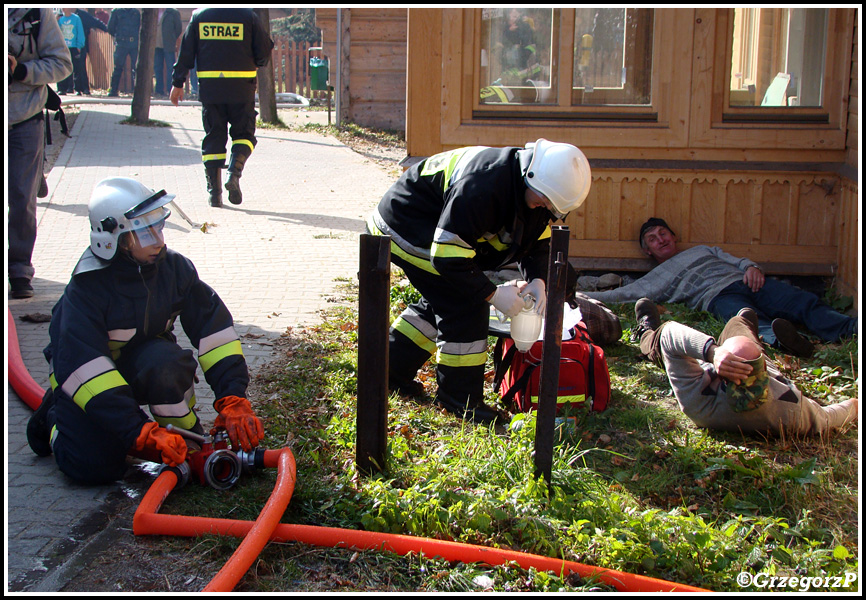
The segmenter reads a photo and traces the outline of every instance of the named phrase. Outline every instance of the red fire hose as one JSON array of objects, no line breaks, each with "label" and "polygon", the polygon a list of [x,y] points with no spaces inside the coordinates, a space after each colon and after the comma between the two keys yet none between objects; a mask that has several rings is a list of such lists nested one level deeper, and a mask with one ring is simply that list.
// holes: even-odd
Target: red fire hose
[{"label": "red fire hose", "polygon": [[[277,482],[271,496],[255,522],[228,519],[159,514],[160,507],[179,481],[177,473],[169,469],[163,471],[155,480],[143,498],[133,518],[134,535],[168,535],[192,537],[209,534],[216,534],[244,539],[224,566],[203,590],[207,592],[231,592],[269,541],[296,542],[323,547],[335,547],[387,551],[401,555],[416,554],[469,563],[478,562],[494,566],[513,562],[524,569],[533,568],[563,575],[571,571],[584,578],[594,578],[623,592],[707,592],[705,589],[544,556],[462,543],[403,535],[315,526],[279,523],[293,494],[296,477],[296,467],[294,457],[288,448],[264,451],[264,466],[278,468]],[[9,382],[22,400],[35,411],[41,402],[44,392],[26,370],[21,356],[13,317],[10,310],[8,314],[9,358]]]}]

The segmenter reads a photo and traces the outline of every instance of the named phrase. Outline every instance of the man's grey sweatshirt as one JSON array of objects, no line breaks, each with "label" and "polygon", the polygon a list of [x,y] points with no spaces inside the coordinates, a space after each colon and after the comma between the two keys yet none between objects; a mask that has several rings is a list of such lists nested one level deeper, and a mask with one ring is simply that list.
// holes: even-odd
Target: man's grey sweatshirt
[{"label": "man's grey sweatshirt", "polygon": [[657,302],[683,303],[696,310],[707,310],[709,304],[721,291],[733,283],[742,280],[747,269],[752,266],[760,269],[759,265],[749,259],[734,257],[717,247],[695,246],[676,254],[636,281],[620,288],[601,292],[584,292],[587,296],[608,303],[633,302],[645,297]]}]

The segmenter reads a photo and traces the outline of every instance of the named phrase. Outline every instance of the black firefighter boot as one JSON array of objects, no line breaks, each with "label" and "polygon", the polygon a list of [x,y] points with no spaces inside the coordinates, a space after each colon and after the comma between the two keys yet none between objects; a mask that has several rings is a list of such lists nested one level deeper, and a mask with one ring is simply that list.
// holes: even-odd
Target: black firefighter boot
[{"label": "black firefighter boot", "polygon": [[232,153],[227,171],[228,173],[228,178],[224,187],[229,191],[229,201],[233,204],[238,205],[242,203],[242,194],[239,181],[244,167],[247,156]]},{"label": "black firefighter boot", "polygon": [[221,166],[205,166],[206,171],[207,189],[209,196],[209,204],[213,207],[222,207]]}]

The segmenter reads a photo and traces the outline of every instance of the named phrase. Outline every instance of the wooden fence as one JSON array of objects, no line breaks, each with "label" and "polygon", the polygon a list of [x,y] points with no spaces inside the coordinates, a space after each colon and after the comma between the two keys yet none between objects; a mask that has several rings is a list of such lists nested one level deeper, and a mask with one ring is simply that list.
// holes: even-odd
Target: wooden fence
[{"label": "wooden fence", "polygon": [[[271,59],[275,77],[275,92],[280,93],[294,93],[310,99],[327,99],[327,91],[315,91],[311,89],[309,61],[312,54],[309,49],[316,46],[303,42],[295,42],[283,37],[274,37],[275,45]],[[89,37],[89,48],[87,67],[91,90],[109,90],[110,80],[114,67],[114,40],[108,33],[98,30],[92,30]],[[119,86],[121,93],[133,93],[133,84],[131,74],[132,66],[128,59]],[[189,80],[185,89],[189,92]]]}]

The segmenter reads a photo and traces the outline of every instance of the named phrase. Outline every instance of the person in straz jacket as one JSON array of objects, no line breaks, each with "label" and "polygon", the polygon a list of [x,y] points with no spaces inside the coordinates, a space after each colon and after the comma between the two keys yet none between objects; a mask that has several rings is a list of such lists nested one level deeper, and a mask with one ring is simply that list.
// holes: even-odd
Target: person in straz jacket
[{"label": "person in straz jacket", "polygon": [[[179,346],[173,329],[178,320],[196,351],[204,376],[217,398],[213,405],[218,413],[211,434],[225,428],[234,448],[251,451],[264,436],[263,426],[246,397],[250,375],[230,312],[215,291],[199,278],[191,260],[165,247],[163,230],[173,195],[152,191],[134,178],[111,177],[96,185],[89,204],[90,244],[81,257],[64,292],[52,312],[49,343],[44,352],[49,364],[51,386],[26,427],[30,449],[40,456],[54,455],[60,470],[76,481],[92,484],[110,482],[125,475],[127,455],[176,466],[187,458],[186,439],[166,428],[169,424],[201,435],[205,432],[193,407],[197,365],[193,351]],[[141,409],[147,404],[152,419]]]},{"label": "person in straz jacket", "polygon": [[[435,354],[437,361],[437,404],[452,413],[484,424],[499,420],[502,414],[483,402],[483,385],[491,304],[502,313],[514,317],[523,307],[527,293],[537,299],[536,310],[544,314],[550,233],[549,222],[579,207],[587,196],[591,181],[590,166],[584,154],[573,145],[540,139],[523,147],[466,147],[433,155],[407,170],[385,194],[366,225],[370,234],[391,236],[391,261],[402,269],[422,298],[407,308],[391,326],[389,342],[389,387],[401,395],[420,396],[425,390],[414,374]],[[516,261],[527,286],[495,285],[483,272],[496,270]]]},{"label": "person in straz jacket", "polygon": [[239,183],[244,167],[256,144],[255,132],[257,112],[255,106],[257,68],[268,64],[274,44],[265,27],[252,9],[230,8],[205,8],[194,12],[182,39],[178,58],[173,70],[170,100],[176,107],[183,98],[183,86],[190,71],[196,68],[199,82],[199,99],[202,105],[202,120],[205,132],[202,144],[202,159],[204,163],[210,206],[222,207],[221,171],[226,165],[226,144],[231,133],[232,143],[225,187],[229,192],[229,201],[234,204],[242,203],[242,194]]}]

